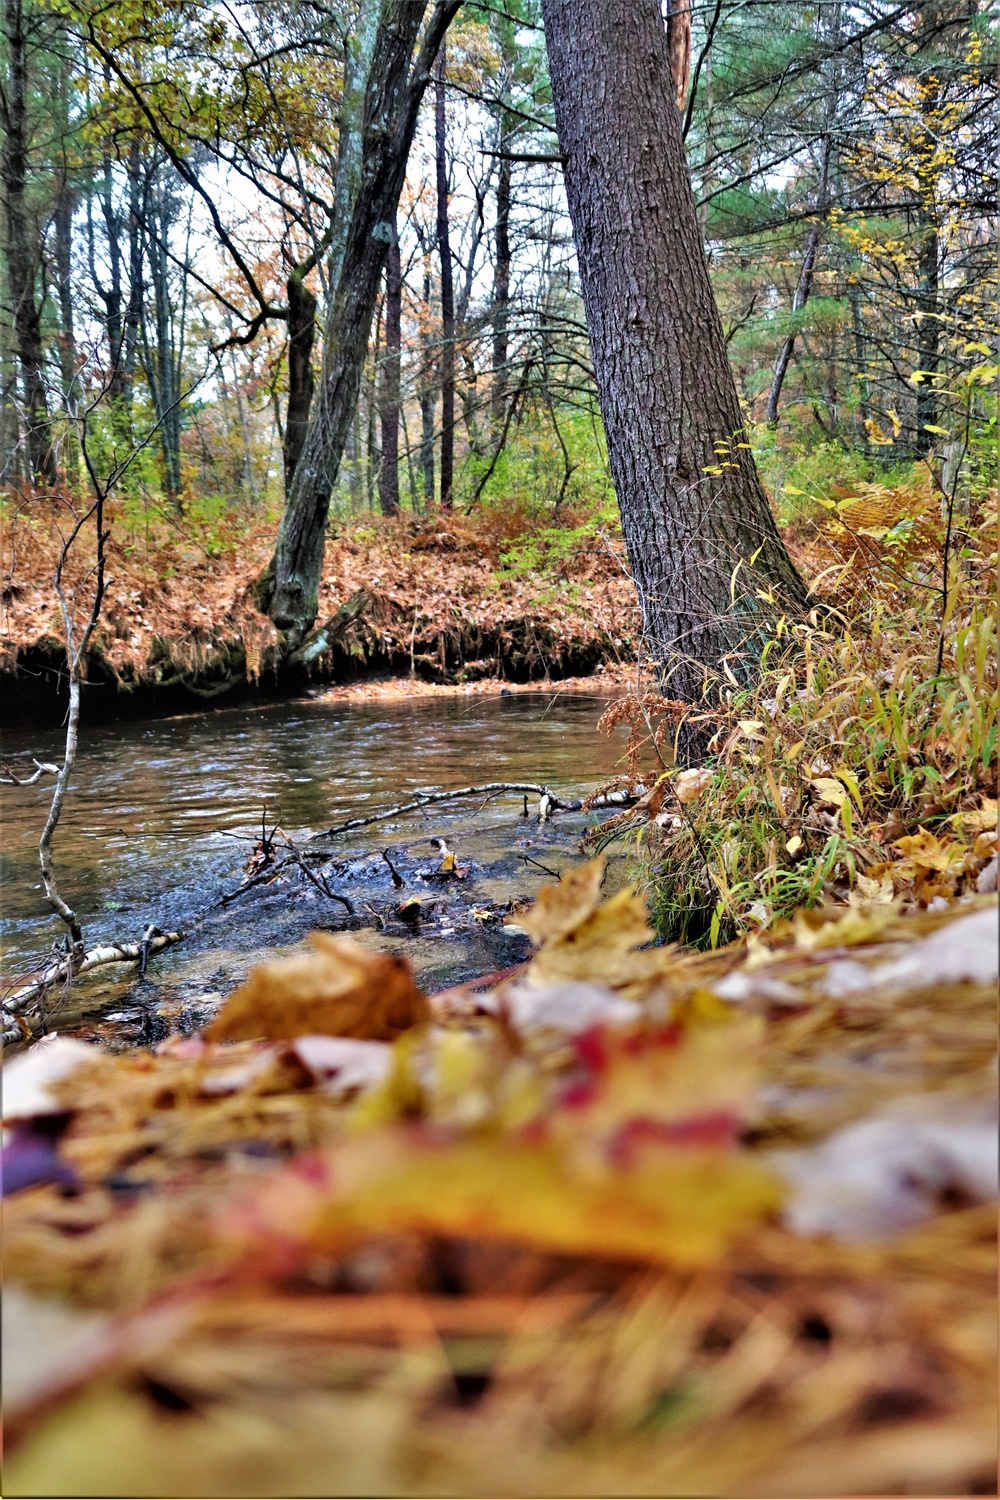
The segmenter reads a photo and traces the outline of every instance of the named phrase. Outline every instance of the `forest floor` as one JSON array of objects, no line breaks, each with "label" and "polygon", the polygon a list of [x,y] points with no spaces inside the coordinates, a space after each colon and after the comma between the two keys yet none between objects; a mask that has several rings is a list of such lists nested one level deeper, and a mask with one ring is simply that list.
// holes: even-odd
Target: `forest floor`
[{"label": "forest floor", "polygon": [[[629,664],[636,652],[638,613],[619,535],[586,518],[564,514],[558,527],[488,512],[473,519],[455,515],[389,520],[371,515],[344,527],[328,540],[318,619],[328,618],[360,587],[371,597],[362,615],[314,668],[315,681],[358,682],[378,676],[439,684],[556,680]],[[274,525],[262,517],[230,516],[201,531],[182,522],[140,528],[133,514],[111,514],[107,593],[89,662],[89,680],[115,687],[114,701],[127,710],[128,698],[176,706],[186,696],[190,707],[256,683],[268,690],[277,635],[255,605],[252,591],[273,546]],[[5,515],[2,542],[5,571],[0,639],[0,673],[23,698],[39,670],[54,672],[62,658],[63,628],[53,582],[66,514],[56,502],[39,500]],[[68,564],[67,579],[82,609],[92,586],[92,538],[82,536]]]}]

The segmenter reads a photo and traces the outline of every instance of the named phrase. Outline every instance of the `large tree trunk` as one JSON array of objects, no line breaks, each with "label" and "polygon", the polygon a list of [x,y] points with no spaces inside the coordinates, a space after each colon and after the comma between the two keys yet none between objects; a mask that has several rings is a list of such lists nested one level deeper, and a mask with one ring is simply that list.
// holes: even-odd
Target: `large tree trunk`
[{"label": "large tree trunk", "polygon": [[21,0],[6,0],[5,12],[8,58],[8,88],[2,102],[4,141],[0,163],[7,214],[7,267],[16,343],[21,372],[29,464],[36,482],[56,483],[57,471],[51,440],[41,328],[41,306],[36,300],[36,284],[41,262],[41,249],[36,228],[32,223],[26,197],[28,133],[28,46]]},{"label": "large tree trunk", "polygon": [[402,278],[400,248],[395,223],[387,263],[385,301],[385,347],[381,370],[379,411],[381,435],[381,464],[379,474],[379,495],[381,510],[388,516],[399,512],[399,458],[398,441],[401,377],[401,308]]},{"label": "large tree trunk", "polygon": [[437,221],[437,238],[440,261],[441,308],[441,357],[440,361],[442,414],[440,457],[440,504],[450,508],[453,498],[455,404],[455,322],[452,256],[450,250],[447,156],[445,79],[446,75],[446,48],[442,41],[435,71],[435,142]]},{"label": "large tree trunk", "polygon": [[426,7],[424,0],[382,0],[365,101],[361,173],[337,282],[330,298],[324,333],[323,368],[307,434],[289,492],[273,558],[258,594],[277,627],[286,632],[284,646],[287,653],[298,645],[316,618],[329,503],[357,400],[372,319],[421,98],[429,80],[434,56],[460,0],[438,0],[423,35],[419,56],[411,72],[410,65]]},{"label": "large tree trunk", "polygon": [[732,679],[748,684],[777,617],[804,605],[805,591],[780,537],[743,432],[743,420],[705,259],[683,146],[666,35],[657,0],[542,0],[554,104],[602,414],[630,561],[640,597],[646,645],[666,693],[695,702]]}]

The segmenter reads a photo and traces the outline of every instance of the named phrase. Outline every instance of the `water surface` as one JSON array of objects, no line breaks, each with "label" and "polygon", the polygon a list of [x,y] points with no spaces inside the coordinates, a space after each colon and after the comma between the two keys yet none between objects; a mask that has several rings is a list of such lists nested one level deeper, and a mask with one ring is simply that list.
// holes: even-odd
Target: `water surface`
[{"label": "water surface", "polygon": [[[106,969],[78,983],[67,1017],[93,1016],[116,1002],[147,1007],[225,991],[243,975],[255,955],[283,949],[314,926],[341,926],[342,909],[328,902],[297,874],[222,909],[212,907],[222,893],[236,889],[265,808],[269,826],[277,820],[301,847],[311,835],[343,819],[404,801],[415,789],[494,781],[534,781],[579,794],[615,772],[622,747],[594,729],[606,701],[593,696],[532,693],[503,696],[448,697],[381,703],[301,701],[137,723],[84,726],[76,771],[54,846],[61,888],[83,921],[87,942],[138,938],[148,923],[194,930],[187,943],[156,958],[140,984],[132,971]],[[558,869],[573,859],[585,819],[565,815],[542,827],[521,815],[519,798],[481,805],[469,802],[412,815],[340,838],[329,851],[351,865],[332,865],[331,884],[353,895],[366,940],[409,951],[426,984],[479,972],[512,955],[491,925],[469,925],[443,910],[414,938],[398,935],[375,914],[394,898],[391,876],[377,853],[387,846],[410,886],[427,889],[420,877],[436,864],[427,836],[443,834],[470,865],[468,880],[441,896],[488,904],[535,891],[543,875],[524,856]],[[62,934],[61,923],[46,912],[37,863],[37,840],[51,794],[45,785],[0,788],[2,817],[3,959],[9,976],[31,969]],[[3,734],[2,756],[20,770],[30,771],[30,757],[59,760],[62,738],[49,730]]]}]

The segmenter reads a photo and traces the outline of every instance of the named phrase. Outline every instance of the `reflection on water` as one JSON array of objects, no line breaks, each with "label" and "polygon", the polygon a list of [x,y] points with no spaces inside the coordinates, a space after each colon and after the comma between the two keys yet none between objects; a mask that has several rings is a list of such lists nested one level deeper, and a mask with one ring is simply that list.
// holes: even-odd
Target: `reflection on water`
[{"label": "reflection on water", "polygon": [[[221,890],[238,883],[247,847],[230,837],[259,830],[262,808],[289,831],[318,830],[355,813],[388,805],[420,786],[455,787],[478,781],[540,781],[565,790],[589,787],[614,772],[622,748],[594,732],[604,701],[594,697],[529,693],[505,697],[445,698],[370,704],[299,701],[255,709],[240,708],[169,720],[84,727],[72,790],[56,838],[56,867],[66,895],[84,921],[87,941],[139,935],[146,921],[182,926]],[[41,785],[0,788],[3,827],[2,856],[4,969],[15,972],[62,935],[61,923],[46,914],[37,864],[37,841],[51,792]],[[516,822],[517,804],[508,800],[479,813],[468,805],[434,814],[433,826],[416,817],[343,840],[345,854],[439,832]],[[60,759],[60,736],[49,731],[4,734],[1,757],[30,770],[30,757]]]}]

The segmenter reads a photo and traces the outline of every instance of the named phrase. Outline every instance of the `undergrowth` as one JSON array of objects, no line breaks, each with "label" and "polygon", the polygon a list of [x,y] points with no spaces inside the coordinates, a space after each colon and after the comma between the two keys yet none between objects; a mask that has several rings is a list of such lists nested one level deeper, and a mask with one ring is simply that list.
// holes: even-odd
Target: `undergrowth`
[{"label": "undergrowth", "polygon": [[675,772],[670,751],[682,709],[646,692],[628,697],[604,715],[605,730],[627,721],[626,779],[648,783],[659,774],[658,788],[632,814],[620,814],[595,833],[596,843],[630,839],[660,937],[708,946],[771,927],[800,908],[845,900],[859,908],[887,902],[930,907],[996,880],[987,867],[995,852],[998,695],[995,500],[953,525],[946,584],[943,577],[944,520],[929,484],[896,490],[873,484],[847,506],[816,518],[812,573],[831,586],[809,618],[767,646],[761,680],[753,691],[727,693],[719,711],[699,715],[709,745],[703,773]]}]

